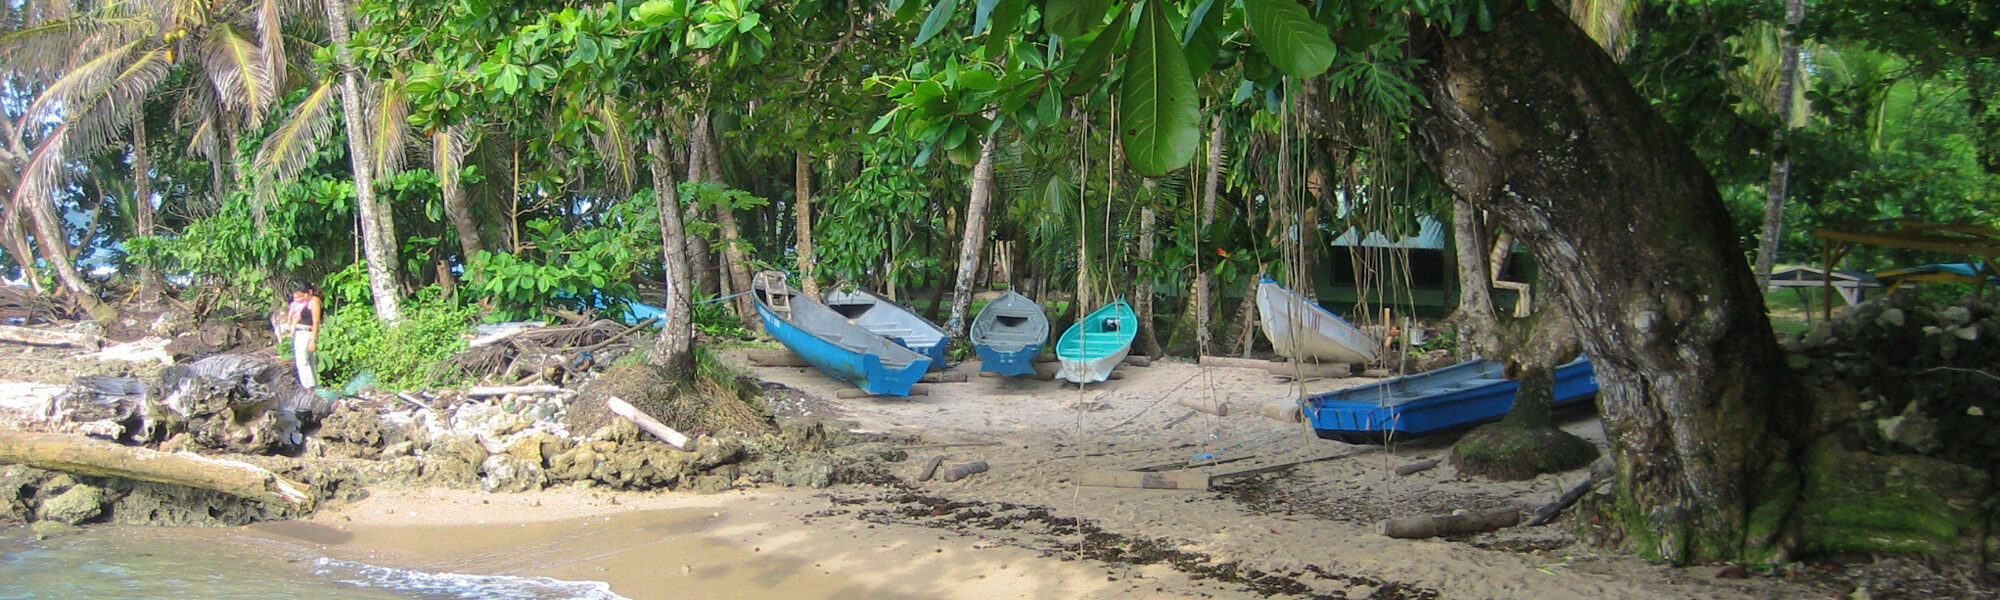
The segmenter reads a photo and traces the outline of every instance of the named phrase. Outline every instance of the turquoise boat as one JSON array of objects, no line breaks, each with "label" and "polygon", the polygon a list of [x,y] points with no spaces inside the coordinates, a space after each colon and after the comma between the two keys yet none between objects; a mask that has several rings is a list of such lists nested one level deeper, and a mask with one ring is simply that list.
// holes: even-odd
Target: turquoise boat
[{"label": "turquoise boat", "polygon": [[1061,365],[1056,377],[1074,383],[1083,384],[1105,381],[1129,353],[1140,324],[1131,306],[1121,297],[1115,301],[1089,314],[1068,329],[1058,341],[1055,352]]},{"label": "turquoise boat", "polygon": [[1029,375],[1035,373],[1031,362],[1040,353],[1048,338],[1050,327],[1045,313],[1040,305],[1017,292],[1010,291],[986,305],[975,318],[969,328],[969,337],[981,362],[981,370],[993,372],[1005,376]]},{"label": "turquoise boat", "polygon": [[822,372],[876,395],[906,396],[931,365],[931,359],[853,323],[837,312],[781,284],[773,285],[760,278],[753,286],[759,314],[767,333]]}]

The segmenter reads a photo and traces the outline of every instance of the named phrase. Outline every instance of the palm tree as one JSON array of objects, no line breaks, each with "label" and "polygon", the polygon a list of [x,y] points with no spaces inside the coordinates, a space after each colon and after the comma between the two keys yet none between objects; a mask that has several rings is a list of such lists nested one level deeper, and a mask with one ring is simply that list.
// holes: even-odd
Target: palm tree
[{"label": "palm tree", "polygon": [[54,209],[54,199],[81,171],[67,165],[110,147],[141,114],[146,98],[167,92],[162,85],[176,69],[194,70],[196,84],[183,89],[182,105],[210,116],[201,123],[210,130],[192,137],[213,142],[216,125],[234,131],[261,124],[276,97],[284,70],[283,5],[275,0],[144,0],[95,6],[61,0],[26,0],[11,7],[14,17],[0,22],[0,75],[15,89],[37,89],[31,103],[5,130],[9,152],[0,153],[14,179],[9,200],[10,218],[23,212],[31,219],[36,241],[64,289],[90,309],[98,305],[93,288],[71,261],[63,223]]}]

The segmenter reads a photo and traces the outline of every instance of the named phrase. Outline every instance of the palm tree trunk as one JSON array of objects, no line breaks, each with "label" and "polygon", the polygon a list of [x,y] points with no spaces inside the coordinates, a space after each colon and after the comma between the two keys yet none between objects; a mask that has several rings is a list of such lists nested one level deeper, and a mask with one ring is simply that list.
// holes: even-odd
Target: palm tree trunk
[{"label": "palm tree trunk", "polygon": [[993,160],[998,134],[987,136],[981,147],[980,157],[974,167],[963,235],[961,240],[957,273],[952,295],[951,309],[944,328],[949,340],[956,340],[965,333],[967,314],[972,301],[974,280],[978,274],[988,230],[987,215],[995,185]]},{"label": "palm tree trunk", "polygon": [[[0,241],[4,241],[6,248],[13,256],[17,265],[21,268],[23,278],[28,281],[37,296],[46,292],[36,271],[34,255],[31,244],[21,221],[19,206],[8,205],[5,219],[0,221],[0,228],[4,228],[4,237],[0,237]],[[0,200],[11,198],[11,193]]]},{"label": "palm tree trunk", "polygon": [[810,155],[805,149],[795,151],[795,187],[796,253],[802,290],[808,297],[819,298],[819,289],[816,274],[813,239],[811,187],[812,173]]},{"label": "palm tree trunk", "polygon": [[358,84],[353,70],[354,59],[349,43],[348,19],[350,10],[344,0],[326,0],[327,20],[342,72],[341,99],[362,234],[365,262],[369,277],[369,285],[377,318],[390,324],[400,320],[400,291],[396,275],[397,249],[387,207],[379,204],[373,189],[373,177]]},{"label": "palm tree trunk", "polygon": [[[751,278],[748,268],[750,260],[749,255],[745,252],[738,220],[733,208],[719,206],[716,212],[724,244],[722,253],[729,279],[729,293],[748,291],[751,285]],[[699,117],[703,125],[696,129],[702,133],[702,140],[698,141],[707,147],[702,180],[719,185],[725,183],[720,161],[722,149],[710,115],[704,114]],[[747,295],[739,296],[732,302],[739,317],[748,329],[756,331],[761,329],[761,322],[751,298]]]},{"label": "palm tree trunk", "polygon": [[[154,235],[156,227],[150,176],[150,157],[147,145],[147,132],[143,116],[133,122],[132,163],[134,183],[133,209],[134,213],[134,237],[149,237]],[[164,287],[164,281],[157,264],[144,260],[138,266],[138,300],[143,303],[152,303],[160,300]]]},{"label": "palm tree trunk", "polygon": [[1777,110],[1779,123],[1772,133],[1772,147],[1773,161],[1770,169],[1763,223],[1756,260],[1755,273],[1760,291],[1768,290],[1769,280],[1780,245],[1791,164],[1788,145],[1794,109],[1793,96],[1800,74],[1801,45],[1796,35],[1805,11],[1803,0],[1786,0],[1786,22],[1782,47],[1781,70],[1777,88]]},{"label": "palm tree trunk", "polygon": [[680,379],[693,376],[694,368],[692,349],[693,337],[691,284],[680,198],[672,162],[668,157],[668,143],[661,134],[647,140],[648,150],[661,232],[665,280],[665,302],[662,328],[654,346],[652,365],[664,371],[670,379]]},{"label": "palm tree trunk", "polygon": [[440,189],[442,195],[444,211],[459,238],[463,259],[469,261],[485,248],[477,222],[459,179],[462,161],[470,149],[464,146],[466,139],[462,134],[462,126],[454,125],[433,134]]},{"label": "palm tree trunk", "polygon": [[[696,293],[720,298],[721,279],[714,251],[707,239],[698,235],[684,236],[688,255],[688,262],[693,275]],[[709,171],[706,164],[709,159],[710,148],[704,141],[709,123],[704,114],[694,120],[691,126],[686,181],[704,181]],[[695,205],[688,207],[688,216],[698,221],[707,220],[709,213],[703,206]],[[678,190],[673,194],[678,198]]]},{"label": "palm tree trunk", "polygon": [[[1159,356],[1161,351],[1154,325],[1154,294],[1156,287],[1152,278],[1144,275],[1142,266],[1142,274],[1136,280],[1133,292],[1133,306],[1140,325],[1137,335],[1137,348],[1140,353],[1149,356]],[[1149,205],[1141,209],[1138,246],[1140,265],[1150,265],[1154,258],[1156,246],[1156,211]],[[1148,179],[1145,183],[1148,188],[1156,187],[1156,180]]]},{"label": "palm tree trunk", "polygon": [[[1220,173],[1222,168],[1223,148],[1226,133],[1223,127],[1223,116],[1218,114],[1212,117],[1207,169],[1200,209],[1201,228],[1197,236],[1206,237],[1208,228],[1212,225],[1219,194]],[[1195,261],[1196,271],[1194,281],[1194,321],[1196,329],[1197,356],[1207,355],[1211,349],[1213,329],[1210,320],[1213,313],[1210,269],[1203,266],[1201,260],[1204,255],[1198,242]]]},{"label": "palm tree trunk", "polygon": [[75,298],[79,305],[96,316],[102,305],[93,287],[71,260],[67,233],[63,231],[60,219],[55,215],[52,202],[35,201],[30,199],[25,201],[34,229],[35,239],[44,257],[54,269],[60,286]]}]

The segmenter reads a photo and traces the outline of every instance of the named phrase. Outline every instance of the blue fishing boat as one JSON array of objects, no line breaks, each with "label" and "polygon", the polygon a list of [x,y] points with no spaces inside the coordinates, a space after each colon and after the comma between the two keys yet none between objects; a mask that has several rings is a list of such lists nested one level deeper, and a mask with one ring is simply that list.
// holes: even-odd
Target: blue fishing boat
[{"label": "blue fishing boat", "polygon": [[[1372,442],[1391,437],[1411,437],[1496,420],[1511,411],[1520,382],[1503,378],[1504,365],[1491,361],[1475,360],[1428,372],[1383,381],[1367,385],[1309,396],[1302,401],[1303,413],[1320,437],[1355,442]],[[1555,369],[1554,406],[1562,406],[1592,398],[1599,390],[1592,365],[1585,356]]]},{"label": "blue fishing boat", "polygon": [[1029,375],[1035,373],[1031,362],[1040,352],[1047,340],[1050,328],[1046,315],[1041,306],[1019,293],[1009,291],[984,307],[969,327],[969,337],[981,362],[981,370],[993,372],[1005,376]]},{"label": "blue fishing boat", "polygon": [[767,333],[822,372],[850,383],[872,394],[906,396],[931,365],[931,359],[850,322],[839,313],[785,286],[780,278],[772,282],[760,276],[754,285],[757,308]]},{"label": "blue fishing boat", "polygon": [[834,289],[824,293],[824,304],[851,322],[867,330],[928,357],[932,369],[946,368],[947,337],[943,329],[910,309],[871,291]]},{"label": "blue fishing boat", "polygon": [[1059,338],[1055,351],[1059,364],[1058,378],[1078,384],[1083,384],[1106,381],[1114,369],[1128,356],[1140,324],[1131,306],[1121,297],[1112,303],[1094,311],[1074,324]]}]

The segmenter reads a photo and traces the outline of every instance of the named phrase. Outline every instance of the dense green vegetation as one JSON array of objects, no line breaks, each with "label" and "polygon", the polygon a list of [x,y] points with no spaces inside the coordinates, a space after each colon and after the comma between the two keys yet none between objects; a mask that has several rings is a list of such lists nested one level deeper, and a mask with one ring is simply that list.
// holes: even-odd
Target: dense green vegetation
[{"label": "dense green vegetation", "polygon": [[[1323,4],[1272,0],[888,0],[396,0],[330,1],[311,9],[272,0],[107,3],[85,0],[28,0],[0,4],[0,190],[6,197],[0,256],[7,275],[89,310],[128,291],[150,301],[172,280],[182,301],[262,315],[291,281],[322,281],[333,301],[327,361],[341,375],[370,371],[394,385],[419,385],[468,321],[519,319],[593,310],[614,314],[636,300],[670,308],[653,360],[686,366],[689,331],[734,340],[755,318],[744,302],[693,303],[743,291],[756,271],[786,270],[810,289],[844,283],[888,291],[953,322],[965,319],[955,288],[1014,289],[1083,308],[1112,295],[1142,296],[1169,352],[1219,352],[1248,333],[1233,301],[1258,273],[1352,288],[1360,304],[1333,308],[1373,322],[1377,305],[1409,309],[1412,260],[1404,251],[1332,248],[1342,234],[1416,235],[1425,216],[1448,221],[1453,187],[1412,149],[1424,141],[1412,117],[1440,107],[1418,83],[1414,47],[1425,34],[1473,35],[1499,27],[1517,0],[1359,0]],[[1819,262],[1815,229],[1890,218],[1994,227],[2000,209],[2000,17],[1979,1],[1824,0],[1802,3],[1790,38],[1784,0],[1578,0],[1563,7],[1617,62],[1627,81],[1696,153],[1725,201],[1747,262],[1763,234],[1767,206],[1780,207],[1779,263]],[[1876,269],[1967,257],[1863,247],[1844,266]],[[116,267],[109,284],[85,274],[98,266]]]}]

